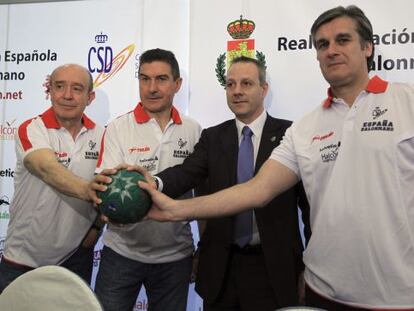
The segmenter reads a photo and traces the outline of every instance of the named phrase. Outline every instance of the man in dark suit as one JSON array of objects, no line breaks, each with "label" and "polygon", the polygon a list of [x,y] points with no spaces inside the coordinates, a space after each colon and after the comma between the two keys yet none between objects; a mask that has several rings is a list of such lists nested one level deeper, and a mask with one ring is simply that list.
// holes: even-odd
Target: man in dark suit
[{"label": "man in dark suit", "polygon": [[[305,225],[305,235],[308,241],[310,236],[309,221],[309,207],[301,183],[272,200],[265,208],[255,210],[252,217],[253,229],[247,245],[241,247],[234,237],[235,216],[207,220],[199,245],[199,263],[195,289],[203,299],[204,311],[273,310],[280,307],[299,304],[298,287],[303,268],[302,255],[303,247],[298,222],[297,205],[302,208],[302,219]],[[193,152],[182,164],[165,170],[157,175],[158,188],[167,195],[175,197],[206,181],[206,191],[211,193],[233,186],[238,180],[238,159],[239,147],[243,138],[243,127],[248,126],[252,133],[252,142],[254,153],[254,173],[258,170],[281,140],[285,131],[291,125],[290,121],[273,118],[267,114],[264,108],[264,99],[268,90],[265,74],[265,67],[255,59],[244,57],[234,59],[228,71],[226,86],[227,103],[236,118],[202,131],[200,139]]]}]

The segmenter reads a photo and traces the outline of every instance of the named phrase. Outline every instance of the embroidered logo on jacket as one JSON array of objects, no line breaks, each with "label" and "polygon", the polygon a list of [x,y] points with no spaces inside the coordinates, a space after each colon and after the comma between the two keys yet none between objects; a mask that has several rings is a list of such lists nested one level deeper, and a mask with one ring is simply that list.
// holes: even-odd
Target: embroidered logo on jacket
[{"label": "embroidered logo on jacket", "polygon": [[392,131],[394,130],[393,125],[393,121],[383,120],[382,121],[378,121],[364,122],[362,126],[361,131]]},{"label": "embroidered logo on jacket", "polygon": [[128,149],[129,153],[141,153],[150,151],[150,147],[149,146],[146,146],[142,147],[132,147]]},{"label": "embroidered logo on jacket", "polygon": [[179,148],[181,149],[187,145],[187,141],[185,141],[181,138],[179,138],[178,143]]},{"label": "embroidered logo on jacket", "polygon": [[97,151],[93,151],[95,148],[97,144],[97,143],[91,140],[89,140],[88,144],[90,151],[85,151],[85,159],[97,160],[99,155],[99,152]]},{"label": "embroidered logo on jacket", "polygon": [[173,153],[173,157],[176,158],[187,158],[189,156],[191,152],[188,150],[174,150]]},{"label": "embroidered logo on jacket", "polygon": [[158,158],[156,155],[155,157],[145,158],[139,159],[139,165],[143,166],[147,171],[154,171],[156,168],[156,164],[158,160]]},{"label": "embroidered logo on jacket", "polygon": [[339,140],[338,143],[334,144],[330,144],[321,148],[320,147],[320,151],[322,162],[328,163],[327,162],[335,161],[338,155],[341,142]]},{"label": "embroidered logo on jacket", "polygon": [[313,143],[316,139],[317,140],[321,141],[326,139],[334,135],[334,132],[332,131],[326,134],[321,135],[317,135],[313,137],[312,136],[312,141]]},{"label": "embroidered logo on jacket", "polygon": [[372,115],[374,120],[375,120],[379,117],[386,113],[388,109],[381,110],[379,107],[377,107],[373,110]]},{"label": "embroidered logo on jacket", "polygon": [[65,166],[66,167],[68,167],[71,160],[67,152],[62,152],[54,151],[55,155],[59,163]]},{"label": "embroidered logo on jacket", "polygon": [[380,121],[381,120],[375,121],[375,120],[384,115],[388,110],[389,109],[385,109],[381,110],[380,107],[375,107],[375,108],[372,112],[372,117],[374,121],[371,121],[363,122],[361,129],[361,131],[394,131],[393,122],[388,120],[384,120]]}]

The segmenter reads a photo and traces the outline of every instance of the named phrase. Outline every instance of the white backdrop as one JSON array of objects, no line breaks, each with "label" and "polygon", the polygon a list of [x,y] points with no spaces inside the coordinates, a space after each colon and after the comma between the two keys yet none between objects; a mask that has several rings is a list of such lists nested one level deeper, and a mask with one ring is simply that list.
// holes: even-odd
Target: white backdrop
[{"label": "white backdrop", "polygon": [[227,32],[227,25],[241,16],[255,22],[256,28],[250,38],[255,39],[256,49],[265,54],[268,71],[268,78],[271,87],[265,103],[272,115],[294,120],[313,108],[326,96],[327,84],[320,73],[314,49],[284,49],[279,47],[279,38],[285,38],[289,41],[309,40],[310,27],[320,13],[335,6],[355,4],[362,8],[373,24],[374,33],[381,36],[394,31],[398,35],[405,29],[410,38],[409,43],[387,45],[381,44],[376,47],[376,53],[382,54],[384,59],[411,58],[411,68],[406,70],[382,70],[373,72],[390,81],[413,81],[414,70],[413,39],[414,23],[410,13],[414,5],[410,0],[388,1],[384,0],[372,1],[359,0],[351,1],[322,0],[314,1],[299,0],[279,1],[258,0],[252,1],[228,0],[224,1],[191,1],[190,23],[191,27],[190,38],[190,95],[189,114],[198,120],[205,126],[209,126],[232,117],[231,112],[227,109],[224,93],[215,76],[216,59],[221,53],[226,52],[227,41],[233,40]]},{"label": "white backdrop", "polygon": [[[31,4],[0,5],[0,255],[2,251],[9,216],[8,207],[13,194],[13,173],[15,165],[14,145],[13,138],[19,124],[46,109],[51,104],[46,100],[42,85],[47,74],[58,65],[71,62],[89,66],[95,79],[100,83],[96,88],[97,98],[87,110],[88,115],[102,125],[133,108],[138,100],[138,91],[136,75],[138,57],[144,50],[157,47],[172,50],[179,61],[184,83],[174,102],[180,111],[195,118],[205,127],[217,124],[233,116],[226,106],[224,89],[218,83],[215,71],[218,56],[227,51],[227,42],[233,40],[226,30],[229,23],[242,17],[254,22],[256,27],[249,39],[254,40],[256,50],[264,54],[271,90],[266,99],[266,105],[273,116],[295,120],[320,103],[326,95],[327,85],[319,71],[315,50],[309,46],[309,29],[315,18],[322,12],[337,5],[356,4],[363,9],[372,22],[378,43],[376,47],[376,69],[373,73],[391,81],[413,82],[414,78],[414,23],[411,17],[414,6],[411,0],[344,1],[328,0],[300,0],[280,1],[258,0],[169,0],[87,0],[83,1]],[[201,310],[201,301],[191,288],[188,310]],[[95,71],[105,63],[105,50],[108,63],[112,61],[112,70],[104,76]],[[146,299],[143,293],[137,303],[135,310],[146,310]],[[103,42],[95,42],[98,35],[107,39]],[[101,253],[96,249],[96,265]],[[397,65],[406,61],[409,65]]]}]

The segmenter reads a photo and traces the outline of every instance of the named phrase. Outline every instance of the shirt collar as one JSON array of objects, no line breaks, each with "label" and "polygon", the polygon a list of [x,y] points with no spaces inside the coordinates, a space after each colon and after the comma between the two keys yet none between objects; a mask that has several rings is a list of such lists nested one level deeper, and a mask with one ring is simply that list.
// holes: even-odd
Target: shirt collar
[{"label": "shirt collar", "polygon": [[[133,112],[134,112],[135,119],[137,123],[144,123],[148,122],[151,118],[145,111],[143,107],[141,102],[139,102],[137,106],[135,108]],[[174,124],[181,124],[182,122],[180,115],[177,109],[173,106],[172,107],[171,114],[171,118]]]},{"label": "shirt collar", "polygon": [[[370,79],[365,89],[366,92],[376,94],[383,93],[386,91],[388,84],[389,83],[376,75]],[[328,88],[328,97],[324,100],[323,105],[324,108],[329,108],[334,100],[334,96],[331,88]]]},{"label": "shirt collar", "polygon": [[[50,108],[40,115],[40,116],[44,123],[46,128],[51,129],[60,129],[61,127],[56,118],[56,114],[51,106]],[[82,116],[82,123],[84,127],[88,129],[92,129],[95,127],[95,123],[84,114]]]},{"label": "shirt collar", "polygon": [[243,127],[247,125],[252,131],[255,136],[257,137],[261,137],[261,135],[267,116],[266,110],[263,110],[263,111],[259,117],[249,124],[246,124],[236,118],[236,124],[238,135],[238,137],[241,137]]}]

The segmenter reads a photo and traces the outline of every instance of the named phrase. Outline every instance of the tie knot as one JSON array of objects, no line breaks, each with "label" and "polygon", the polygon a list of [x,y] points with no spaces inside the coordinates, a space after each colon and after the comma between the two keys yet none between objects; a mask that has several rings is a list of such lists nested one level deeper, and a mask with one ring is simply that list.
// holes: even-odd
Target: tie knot
[{"label": "tie knot", "polygon": [[244,126],[242,130],[242,132],[243,136],[247,137],[251,137],[253,134],[252,130],[247,126]]}]

